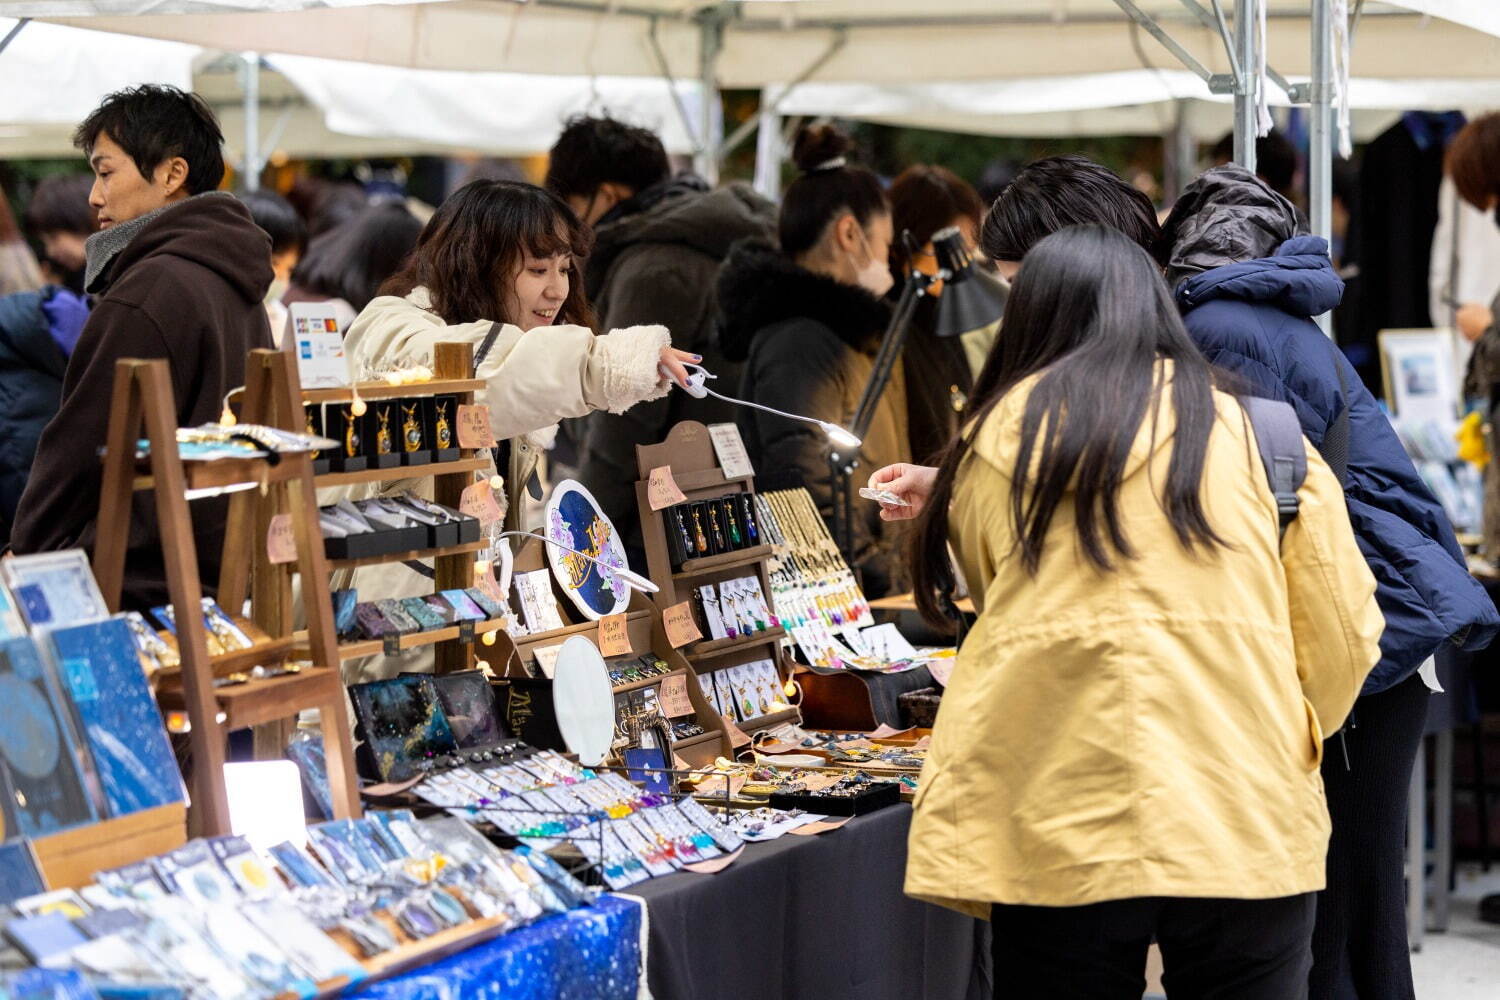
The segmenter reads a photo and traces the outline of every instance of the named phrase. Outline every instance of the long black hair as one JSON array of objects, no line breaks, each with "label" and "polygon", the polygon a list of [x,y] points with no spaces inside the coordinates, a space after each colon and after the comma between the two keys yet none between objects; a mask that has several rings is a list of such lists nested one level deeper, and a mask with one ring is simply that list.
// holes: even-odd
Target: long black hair
[{"label": "long black hair", "polygon": [[1113,569],[1116,556],[1133,559],[1136,554],[1119,520],[1118,495],[1129,454],[1149,410],[1154,434],[1157,404],[1165,387],[1160,358],[1175,362],[1170,390],[1176,425],[1164,494],[1165,513],[1180,544],[1188,550],[1225,544],[1207,522],[1200,495],[1204,459],[1215,414],[1212,371],[1189,337],[1153,260],[1140,246],[1115,229],[1090,225],[1067,227],[1041,240],[1029,251],[1013,285],[997,341],[973,388],[969,425],[943,456],[935,487],[912,538],[913,581],[919,609],[932,623],[943,623],[956,583],[947,552],[948,514],[957,475],[976,434],[1006,394],[1029,376],[1040,375],[1026,400],[1009,502],[1022,566],[1035,576],[1052,519],[1066,494],[1073,492],[1078,540],[1086,560],[1104,572]]}]

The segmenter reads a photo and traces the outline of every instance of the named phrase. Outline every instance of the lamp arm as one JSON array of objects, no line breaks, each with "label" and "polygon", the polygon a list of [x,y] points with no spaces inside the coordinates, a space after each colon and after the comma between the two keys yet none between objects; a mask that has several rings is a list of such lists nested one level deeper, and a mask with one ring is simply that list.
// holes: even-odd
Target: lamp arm
[{"label": "lamp arm", "polygon": [[659,587],[651,581],[630,569],[612,566],[596,557],[566,545],[540,533],[521,530],[508,530],[493,536],[495,540],[510,537],[521,537],[534,539],[571,553],[593,564],[606,572],[621,578],[630,586],[645,593],[654,593],[659,591]]},{"label": "lamp arm", "polygon": [[820,426],[822,422],[810,417],[795,414],[752,401],[726,396],[704,385],[703,389],[709,395],[722,401],[751,408],[789,419]]},{"label": "lamp arm", "polygon": [[910,274],[883,337],[849,430],[857,437],[863,439],[874,417],[874,413],[909,334],[910,322],[918,303],[935,279],[914,270]]}]

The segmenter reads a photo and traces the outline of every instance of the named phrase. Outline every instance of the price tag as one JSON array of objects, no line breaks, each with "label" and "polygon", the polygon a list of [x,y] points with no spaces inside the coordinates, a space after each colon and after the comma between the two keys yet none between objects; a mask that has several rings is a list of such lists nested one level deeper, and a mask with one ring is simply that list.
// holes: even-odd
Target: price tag
[{"label": "price tag", "polygon": [[543,676],[548,679],[552,679],[555,675],[556,664],[562,649],[562,644],[537,648],[532,651]]},{"label": "price tag", "polygon": [[476,573],[474,586],[482,591],[494,601],[502,604],[506,604],[506,596],[505,592],[496,579],[493,568],[493,563],[482,572]]},{"label": "price tag", "polygon": [[387,632],[383,637],[383,655],[390,657],[399,655],[401,650],[399,633],[394,632]]},{"label": "price tag", "polygon": [[664,628],[670,644],[674,648],[679,648],[694,640],[701,639],[702,635],[691,609],[691,602],[686,601],[668,608],[663,613]]},{"label": "price tag", "polygon": [[648,479],[648,500],[651,510],[657,511],[685,501],[686,497],[675,482],[669,465],[651,469]]},{"label": "price tag", "polygon": [[482,526],[499,520],[504,515],[494,497],[493,491],[487,479],[473,483],[464,489],[460,497],[459,509],[463,514],[478,519]]},{"label": "price tag", "polygon": [[751,745],[751,738],[740,729],[732,719],[725,717],[724,721],[726,734],[729,736],[732,748],[736,750],[741,747],[747,747]]},{"label": "price tag", "polygon": [[754,471],[737,425],[733,423],[720,423],[707,426],[716,455],[724,476],[729,479],[754,476]]},{"label": "price tag", "polygon": [[686,674],[674,674],[665,678],[660,687],[658,696],[662,713],[669,718],[675,718],[692,715],[694,711],[688,691]]},{"label": "price tag", "polygon": [[270,564],[282,564],[295,561],[297,557],[296,544],[291,513],[282,513],[273,516],[269,524],[266,542],[267,553]]},{"label": "price tag", "polygon": [[490,423],[489,406],[478,404],[473,405],[461,404],[456,409],[457,437],[459,447],[470,449],[494,447],[496,443],[493,434]]},{"label": "price tag", "polygon": [[598,629],[598,644],[601,652],[605,657],[629,655],[632,651],[627,624],[627,616],[624,612],[600,618]]}]

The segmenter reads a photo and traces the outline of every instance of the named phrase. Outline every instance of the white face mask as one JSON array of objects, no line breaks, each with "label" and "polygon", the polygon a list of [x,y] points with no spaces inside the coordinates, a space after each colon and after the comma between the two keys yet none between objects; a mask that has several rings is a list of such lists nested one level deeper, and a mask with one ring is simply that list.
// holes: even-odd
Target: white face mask
[{"label": "white face mask", "polygon": [[861,230],[860,240],[869,259],[867,263],[860,266],[856,276],[856,282],[877,298],[883,298],[893,285],[894,281],[886,261],[876,257],[871,252],[867,239]]}]

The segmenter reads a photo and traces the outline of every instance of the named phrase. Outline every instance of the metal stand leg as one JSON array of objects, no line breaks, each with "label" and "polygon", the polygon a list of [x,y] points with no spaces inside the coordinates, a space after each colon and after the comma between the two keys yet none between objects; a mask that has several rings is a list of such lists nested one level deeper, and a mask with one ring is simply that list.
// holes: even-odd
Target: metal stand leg
[{"label": "metal stand leg", "polygon": [[1407,841],[1407,917],[1409,946],[1412,951],[1421,951],[1425,928],[1425,741],[1419,745],[1409,787]]},{"label": "metal stand leg", "polygon": [[1435,735],[1434,784],[1434,846],[1435,862],[1433,898],[1432,931],[1445,932],[1449,925],[1449,909],[1453,863],[1453,832],[1452,828],[1454,751],[1454,732],[1450,728]]}]

